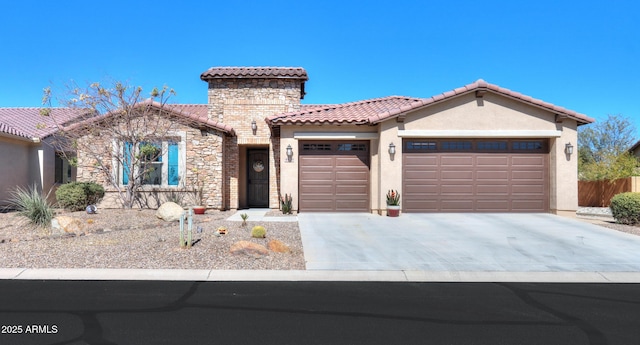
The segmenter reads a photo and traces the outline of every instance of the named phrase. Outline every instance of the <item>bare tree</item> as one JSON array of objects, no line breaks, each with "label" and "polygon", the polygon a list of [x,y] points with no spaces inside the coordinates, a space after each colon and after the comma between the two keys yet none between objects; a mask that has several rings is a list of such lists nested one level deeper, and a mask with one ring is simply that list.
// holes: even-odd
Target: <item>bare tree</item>
[{"label": "bare tree", "polygon": [[[55,118],[58,129],[56,145],[71,163],[77,166],[79,179],[97,182],[116,192],[124,208],[132,208],[143,185],[154,179],[164,178],[158,168],[158,163],[167,152],[172,143],[180,140],[175,133],[175,127],[181,124],[193,123],[198,118],[187,116],[180,116],[180,111],[166,103],[176,93],[166,86],[161,89],[154,88],[146,98],[141,87],[131,87],[120,82],[115,82],[108,87],[95,82],[83,88],[74,85],[67,90],[66,97],[59,98],[59,103],[73,111],[83,110],[87,114],[82,119],[71,123]],[[47,116],[51,114],[52,95],[51,88],[44,89],[42,116]]]}]

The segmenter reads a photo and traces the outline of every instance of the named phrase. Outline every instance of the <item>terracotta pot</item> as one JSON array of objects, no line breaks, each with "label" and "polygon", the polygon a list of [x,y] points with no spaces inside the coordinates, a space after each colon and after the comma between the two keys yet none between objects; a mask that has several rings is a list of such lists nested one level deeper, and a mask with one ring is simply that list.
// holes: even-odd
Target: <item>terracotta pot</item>
[{"label": "terracotta pot", "polygon": [[392,217],[398,217],[400,213],[401,207],[402,206],[387,205],[387,216]]},{"label": "terracotta pot", "polygon": [[193,208],[194,214],[200,214],[198,215],[205,214],[206,208],[207,207],[201,206],[194,206]]}]

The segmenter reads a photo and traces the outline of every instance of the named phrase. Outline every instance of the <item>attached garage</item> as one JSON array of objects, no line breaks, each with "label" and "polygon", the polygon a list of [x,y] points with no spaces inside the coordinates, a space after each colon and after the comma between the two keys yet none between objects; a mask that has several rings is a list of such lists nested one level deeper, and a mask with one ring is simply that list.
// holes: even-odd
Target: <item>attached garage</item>
[{"label": "attached garage", "polygon": [[403,139],[403,212],[549,212],[549,144],[547,139],[457,139]]},{"label": "attached garage", "polygon": [[370,182],[369,141],[299,141],[299,210],[306,212],[370,212]]}]

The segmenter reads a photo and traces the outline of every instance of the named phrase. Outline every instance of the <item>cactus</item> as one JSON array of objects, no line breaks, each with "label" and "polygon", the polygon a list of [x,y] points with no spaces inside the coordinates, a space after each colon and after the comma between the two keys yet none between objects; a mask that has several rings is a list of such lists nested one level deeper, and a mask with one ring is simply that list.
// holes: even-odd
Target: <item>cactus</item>
[{"label": "cactus", "polygon": [[255,238],[265,238],[266,236],[266,229],[262,226],[258,226],[260,225],[252,227],[251,236]]},{"label": "cactus", "polygon": [[292,212],[292,196],[289,194],[285,194],[284,197],[281,198],[281,205],[282,213],[285,214],[291,214]]}]

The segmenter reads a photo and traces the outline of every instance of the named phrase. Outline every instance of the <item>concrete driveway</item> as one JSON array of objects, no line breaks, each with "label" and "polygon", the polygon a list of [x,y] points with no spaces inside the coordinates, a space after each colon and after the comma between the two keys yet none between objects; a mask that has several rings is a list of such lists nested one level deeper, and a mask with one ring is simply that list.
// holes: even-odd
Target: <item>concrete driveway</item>
[{"label": "concrete driveway", "polygon": [[301,213],[298,217],[308,270],[401,270],[481,272],[640,272],[640,236],[634,236],[576,220],[548,214],[403,214],[397,218],[360,213]]}]

